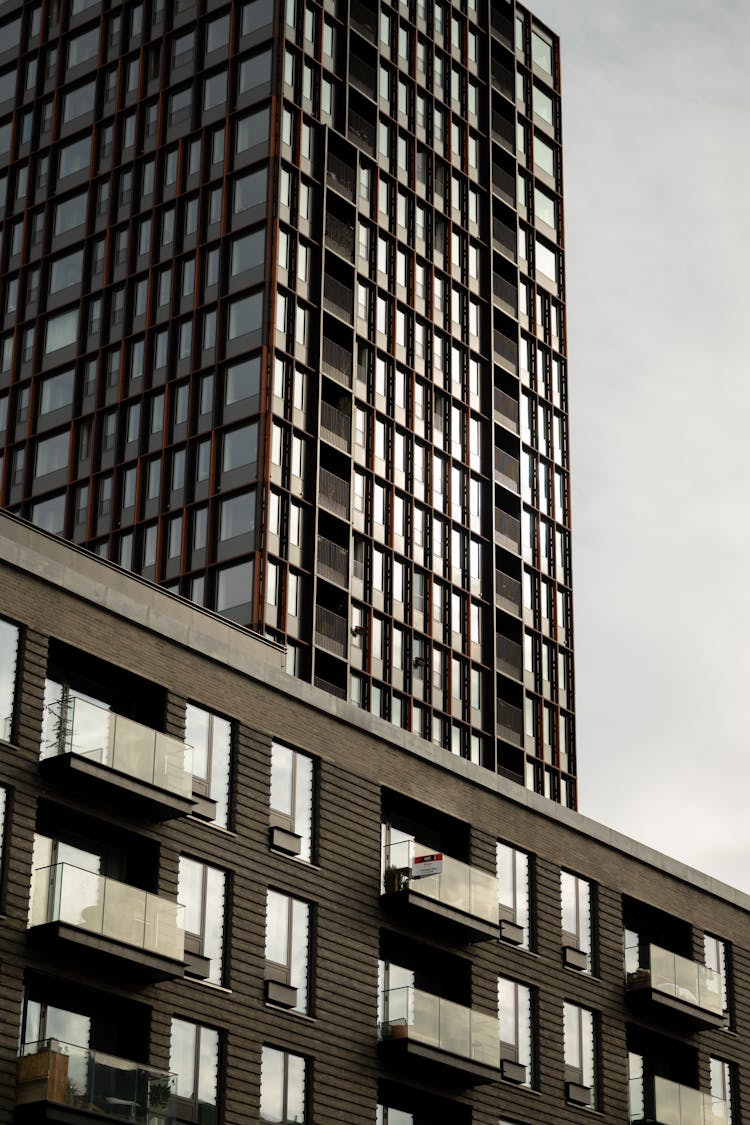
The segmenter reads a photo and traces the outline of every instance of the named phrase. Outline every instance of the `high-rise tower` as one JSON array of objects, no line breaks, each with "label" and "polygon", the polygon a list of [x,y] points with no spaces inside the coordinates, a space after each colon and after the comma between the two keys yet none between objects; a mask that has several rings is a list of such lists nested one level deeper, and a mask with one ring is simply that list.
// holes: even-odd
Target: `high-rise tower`
[{"label": "high-rise tower", "polygon": [[0,4],[0,145],[2,208],[0,395],[2,505],[194,600],[286,643],[289,672],[570,806],[575,803],[567,407],[558,44],[522,6],[501,0],[448,3],[287,0],[183,0],[112,4],[78,0]]}]

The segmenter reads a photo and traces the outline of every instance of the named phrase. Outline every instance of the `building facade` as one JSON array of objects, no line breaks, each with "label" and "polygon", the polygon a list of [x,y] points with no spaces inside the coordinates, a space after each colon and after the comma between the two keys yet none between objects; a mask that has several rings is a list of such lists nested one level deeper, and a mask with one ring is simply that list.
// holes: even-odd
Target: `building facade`
[{"label": "building facade", "polygon": [[0,4],[0,187],[2,212],[0,382],[1,505],[38,525],[284,644],[289,672],[462,757],[571,807],[576,804],[559,56],[557,39],[519,4],[505,0],[393,4],[359,0],[146,1],[6,0]]},{"label": "building facade", "polygon": [[427,742],[285,673],[282,648],[6,514],[0,517],[0,797],[3,816],[0,954],[0,1122],[239,1125],[254,1121],[311,1125],[577,1125],[597,1119],[612,1125],[741,1125],[750,1097],[750,898]]}]

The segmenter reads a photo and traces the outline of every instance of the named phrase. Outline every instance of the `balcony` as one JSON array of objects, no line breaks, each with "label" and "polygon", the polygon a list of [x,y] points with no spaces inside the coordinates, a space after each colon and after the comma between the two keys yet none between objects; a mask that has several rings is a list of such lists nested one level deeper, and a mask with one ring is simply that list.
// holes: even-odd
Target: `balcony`
[{"label": "balcony", "polygon": [[521,709],[500,698],[497,708],[497,730],[499,736],[519,746],[523,745],[523,713]]},{"label": "balcony", "polygon": [[348,623],[346,618],[318,604],[316,608],[315,641],[316,645],[338,657],[346,658]]},{"label": "balcony", "polygon": [[642,1122],[652,1125],[727,1125],[728,1120],[727,1103],[701,1091],[657,1076],[650,1078],[635,1078],[630,1080],[630,1109],[629,1120],[632,1125]]},{"label": "balcony", "polygon": [[[32,882],[29,940],[49,948],[70,950],[75,957],[92,956],[131,973],[135,970],[142,979],[161,980],[183,976],[185,968],[184,906],[108,877],[64,863],[34,870]],[[193,975],[208,975],[207,961],[204,970]]]},{"label": "balcony", "polygon": [[354,201],[356,182],[356,170],[333,153],[329,153],[327,164],[327,184],[348,200]]},{"label": "balcony", "polygon": [[628,996],[632,1004],[652,1014],[663,1013],[674,1015],[700,1029],[725,1027],[728,1021],[725,1010],[721,974],[701,964],[652,944],[648,948],[647,963],[627,974],[626,985]]},{"label": "balcony", "polygon": [[126,1120],[144,1125],[173,1125],[176,1120],[176,1075],[95,1051],[50,1039],[26,1047],[17,1064],[17,1086],[15,1120],[33,1122],[65,1122],[71,1125]]},{"label": "balcony", "polygon": [[321,438],[334,447],[346,453],[350,453],[351,443],[351,416],[339,410],[327,402],[321,402],[320,429]]},{"label": "balcony", "polygon": [[351,349],[346,349],[324,335],[322,345],[322,356],[324,373],[345,387],[351,388],[352,382],[352,356]]},{"label": "balcony", "polygon": [[385,846],[383,850],[383,891],[382,900],[384,907],[411,918],[421,925],[441,926],[456,940],[472,943],[499,938],[498,895],[497,879],[494,875],[442,854],[438,861],[440,869],[437,873],[422,875],[420,869],[426,866],[425,858],[435,854],[433,850],[415,841],[407,840]]},{"label": "balcony", "polygon": [[197,799],[193,797],[192,749],[179,740],[114,713],[102,705],[81,698],[71,697],[46,707],[43,736],[43,755],[39,768],[45,775],[59,779],[70,778],[74,784],[118,793],[154,820],[165,820],[186,815],[195,809]]},{"label": "balcony", "polygon": [[319,536],[317,547],[317,571],[319,575],[328,581],[344,588],[348,588],[349,580],[349,554],[347,550],[339,545]]},{"label": "balcony", "polygon": [[380,1051],[390,1061],[404,1061],[412,1074],[419,1068],[427,1078],[432,1074],[438,1079],[448,1076],[467,1085],[481,1085],[498,1081],[501,1077],[499,1026],[497,1018],[408,986],[385,991],[382,996],[383,1018],[380,1027]]},{"label": "balcony", "polygon": [[329,512],[344,519],[349,519],[349,482],[321,467],[319,474],[319,481],[318,498],[320,506]]}]

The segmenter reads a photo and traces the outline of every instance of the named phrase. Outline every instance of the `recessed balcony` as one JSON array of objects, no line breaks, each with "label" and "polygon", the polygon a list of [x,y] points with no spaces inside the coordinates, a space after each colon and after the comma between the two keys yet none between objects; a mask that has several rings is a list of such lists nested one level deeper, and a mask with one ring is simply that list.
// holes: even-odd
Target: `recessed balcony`
[{"label": "recessed balcony", "polygon": [[728,1021],[724,1006],[721,974],[699,963],[652,944],[647,947],[647,963],[627,973],[626,986],[629,999],[634,1006],[640,1006],[652,1013],[660,1011],[680,1018],[698,1028],[718,1028],[726,1026]]},{"label": "recessed balcony", "polygon": [[470,943],[499,939],[498,886],[495,876],[411,840],[385,845],[383,852],[383,907],[411,918],[415,924],[422,926],[442,926],[453,939]]},{"label": "recessed balcony", "polygon": [[31,908],[28,930],[30,941],[48,948],[70,950],[76,958],[91,956],[137,975],[146,981],[182,977],[185,969],[184,907],[177,903],[107,877],[64,863],[34,870],[32,881]]},{"label": "recessed balcony", "polygon": [[144,1125],[174,1125],[176,1118],[176,1075],[141,1064],[52,1039],[26,1046],[17,1063],[16,1121],[33,1123],[50,1122],[73,1125],[126,1120]]},{"label": "recessed balcony", "polygon": [[643,1123],[650,1125],[727,1125],[728,1120],[727,1103],[704,1092],[661,1077],[656,1077],[630,1080],[630,1111],[629,1120],[632,1125]]},{"label": "recessed balcony", "polygon": [[195,809],[197,799],[193,796],[192,749],[179,740],[110,711],[107,707],[79,697],[71,697],[47,707],[45,714],[42,757],[40,768],[46,776],[71,780],[74,784],[113,790],[153,819],[164,820],[186,815]]},{"label": "recessed balcony", "polygon": [[380,1027],[380,1051],[390,1061],[403,1061],[414,1073],[418,1068],[426,1078],[434,1071],[435,1077],[448,1075],[469,1085],[481,1085],[499,1081],[501,1077],[499,1026],[497,1018],[409,986],[388,990],[382,994],[382,1019]]}]

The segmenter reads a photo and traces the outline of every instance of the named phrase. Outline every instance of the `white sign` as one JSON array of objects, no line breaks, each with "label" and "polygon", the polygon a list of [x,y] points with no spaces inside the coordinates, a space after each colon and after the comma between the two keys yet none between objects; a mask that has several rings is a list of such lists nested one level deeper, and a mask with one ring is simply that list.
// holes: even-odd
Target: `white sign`
[{"label": "white sign", "polygon": [[443,856],[440,852],[416,857],[413,860],[411,875],[414,879],[442,874]]}]

